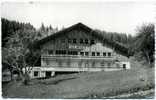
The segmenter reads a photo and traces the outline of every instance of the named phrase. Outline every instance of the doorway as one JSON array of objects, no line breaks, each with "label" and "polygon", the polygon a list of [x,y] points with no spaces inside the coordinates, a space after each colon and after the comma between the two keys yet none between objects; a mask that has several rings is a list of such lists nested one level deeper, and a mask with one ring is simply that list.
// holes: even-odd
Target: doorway
[{"label": "doorway", "polygon": [[49,71],[46,71],[46,77],[51,77],[51,73],[53,72]]},{"label": "doorway", "polygon": [[123,64],[123,69],[126,69],[126,64]]}]

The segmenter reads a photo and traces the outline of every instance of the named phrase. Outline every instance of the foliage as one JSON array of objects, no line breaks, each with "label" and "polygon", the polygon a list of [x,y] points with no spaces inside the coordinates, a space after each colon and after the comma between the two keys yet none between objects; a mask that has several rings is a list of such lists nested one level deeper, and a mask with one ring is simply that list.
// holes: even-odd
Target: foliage
[{"label": "foliage", "polygon": [[46,27],[43,23],[42,23],[40,28],[37,30],[39,37],[39,39],[41,39],[50,35],[57,32],[58,30],[57,26],[56,28],[53,28],[51,25]]},{"label": "foliage", "polygon": [[[15,32],[9,37],[8,38],[8,42],[5,44],[8,46],[4,47],[3,48],[2,54],[3,52],[2,62],[9,64],[12,68],[13,67],[19,71],[21,76],[23,76],[24,80],[24,81],[29,79],[28,76],[28,74],[31,69],[37,61],[38,59],[34,58],[36,57],[40,58],[39,54],[38,56],[36,56],[38,52],[39,51],[35,51],[35,49],[31,46],[36,39],[36,32],[33,30],[19,30]],[[24,74],[23,72],[24,69]],[[32,60],[29,60],[30,59]]]},{"label": "foliage", "polygon": [[[27,76],[28,77],[27,73],[31,70],[31,67],[36,66],[40,66],[40,55],[39,51],[34,48],[32,44],[36,41],[42,38],[43,38],[46,33],[51,34],[59,30],[56,28],[54,28],[50,25],[49,27],[45,27],[43,23],[42,24],[40,29],[38,30],[37,30],[29,23],[23,23],[16,21],[11,21],[3,18],[1,19],[2,23],[2,56],[3,67],[7,67],[3,65],[8,65],[11,72],[12,72],[12,69],[15,69],[19,71],[21,76],[26,80]],[[25,71],[23,74],[23,69],[25,69]]]},{"label": "foliage", "polygon": [[97,30],[94,30],[98,33],[101,34],[103,38],[109,41],[113,41],[125,46],[125,47],[129,47],[133,40],[133,35],[132,37],[129,33],[129,35],[122,33],[113,32],[109,32]]},{"label": "foliage", "polygon": [[145,58],[148,63],[150,64],[154,62],[154,24],[148,23],[150,24],[144,24],[140,27],[137,29],[137,33],[138,33],[136,37],[135,36],[135,41],[133,45],[132,45],[134,49],[133,50],[136,54],[139,53],[140,53],[140,59]]},{"label": "foliage", "polygon": [[27,30],[25,29],[35,30],[35,28],[29,23],[23,23],[16,21],[11,21],[4,18],[1,19],[2,27],[2,47],[4,47],[5,46],[7,41],[8,41],[8,36],[9,38],[12,34],[13,35],[14,32],[20,30]]}]

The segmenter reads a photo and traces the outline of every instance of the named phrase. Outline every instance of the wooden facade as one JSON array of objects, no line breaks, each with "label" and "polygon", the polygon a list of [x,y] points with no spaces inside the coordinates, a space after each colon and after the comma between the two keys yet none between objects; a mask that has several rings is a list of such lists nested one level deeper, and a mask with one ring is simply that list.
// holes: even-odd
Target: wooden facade
[{"label": "wooden facade", "polygon": [[33,68],[31,75],[32,78],[41,77],[49,77],[54,75],[54,72],[59,71],[69,72],[69,71],[73,72],[74,71],[78,72],[83,71],[109,71],[116,70],[129,69],[130,65],[128,61],[122,61],[118,59],[123,55],[117,54],[113,47],[109,47],[108,45],[104,45],[103,41],[94,35],[95,33],[91,29],[84,25],[80,23],[77,24],[60,32],[53,34],[53,35],[41,40],[40,42],[41,58],[41,67],[39,67]]}]

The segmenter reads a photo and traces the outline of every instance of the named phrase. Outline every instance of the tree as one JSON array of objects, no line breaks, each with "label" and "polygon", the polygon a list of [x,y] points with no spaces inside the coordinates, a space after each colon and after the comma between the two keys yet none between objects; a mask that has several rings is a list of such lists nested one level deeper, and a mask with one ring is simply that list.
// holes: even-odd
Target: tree
[{"label": "tree", "polygon": [[[2,54],[3,52],[2,62],[3,62],[18,70],[20,74],[20,75],[24,81],[25,84],[28,84],[29,78],[30,80],[29,73],[30,71],[40,57],[38,51],[35,49],[34,49],[32,45],[35,40],[36,40],[37,36],[36,32],[33,30],[18,30],[20,31],[16,31],[13,35],[9,37],[9,39],[7,43],[7,47],[3,48]],[[35,58],[33,58],[37,55],[37,59]],[[38,56],[37,54],[38,53]],[[29,60],[30,59],[32,60]]]},{"label": "tree", "polygon": [[42,31],[46,31],[46,29],[43,23],[42,22],[40,29]]},{"label": "tree", "polygon": [[150,64],[154,62],[154,24],[150,23],[148,24],[144,24],[140,27],[137,29],[137,33],[138,33],[136,37],[135,36],[135,41],[133,46],[134,48],[135,53],[140,52],[141,55],[140,56],[145,58],[148,63],[148,64],[152,65]]},{"label": "tree", "polygon": [[52,26],[50,24],[49,29],[49,30],[53,30]]},{"label": "tree", "polygon": [[44,24],[42,23],[40,28],[41,29],[37,30],[40,40],[41,39],[55,33],[58,32],[58,28],[56,28],[58,27],[54,28],[50,25],[51,26],[44,26]]},{"label": "tree", "polygon": [[29,23],[20,23],[17,21],[11,21],[4,18],[1,19],[2,27],[2,47],[4,47],[6,42],[8,41],[8,37],[12,35],[15,31],[20,30],[28,29],[31,30],[29,29],[34,30],[36,29]]}]

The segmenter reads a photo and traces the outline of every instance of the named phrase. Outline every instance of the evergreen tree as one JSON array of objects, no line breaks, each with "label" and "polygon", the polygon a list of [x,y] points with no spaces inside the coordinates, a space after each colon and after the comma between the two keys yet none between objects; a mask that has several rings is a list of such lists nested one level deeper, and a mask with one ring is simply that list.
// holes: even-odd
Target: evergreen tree
[{"label": "evergreen tree", "polygon": [[35,28],[29,23],[20,23],[16,21],[11,21],[4,18],[1,19],[2,27],[2,46],[3,48],[8,40],[8,36],[9,37],[14,34],[14,32],[18,31],[19,30],[23,30],[28,29],[35,30]]}]

